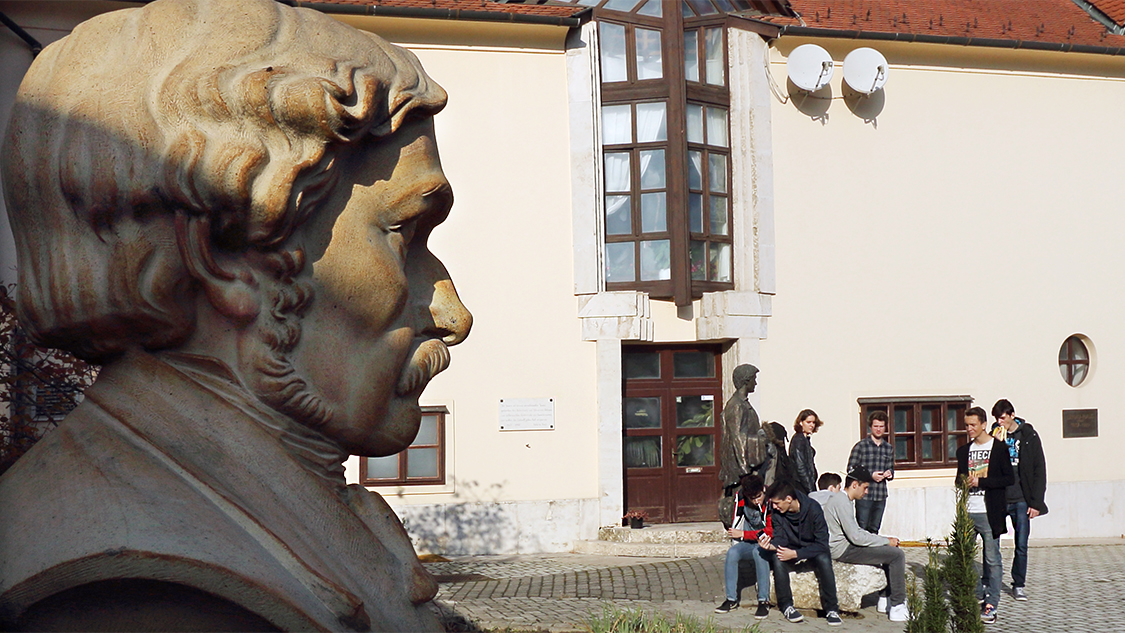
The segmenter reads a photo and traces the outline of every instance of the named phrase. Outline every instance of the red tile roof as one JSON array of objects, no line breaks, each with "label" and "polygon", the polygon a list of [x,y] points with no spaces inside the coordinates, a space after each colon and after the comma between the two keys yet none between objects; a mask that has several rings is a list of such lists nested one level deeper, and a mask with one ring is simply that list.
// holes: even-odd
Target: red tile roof
[{"label": "red tile roof", "polygon": [[[793,25],[802,24],[811,28],[851,32],[963,38],[1049,44],[1114,48],[1125,47],[1125,37],[1112,34],[1071,0],[789,0],[801,19],[766,17],[761,19],[777,24]],[[1121,5],[1125,11],[1125,0],[1097,0],[1102,4]]]},{"label": "red tile roof", "polygon": [[1125,26],[1125,0],[1088,0],[1088,2],[1119,26]]},{"label": "red tile roof", "polygon": [[292,0],[289,4],[300,6],[333,5],[360,7],[370,7],[374,9],[371,13],[378,14],[380,8],[422,9],[446,13],[451,17],[455,17],[459,14],[483,13],[538,16],[552,18],[571,18],[587,9],[582,6],[541,5],[516,3],[500,3],[489,0],[309,0]]}]

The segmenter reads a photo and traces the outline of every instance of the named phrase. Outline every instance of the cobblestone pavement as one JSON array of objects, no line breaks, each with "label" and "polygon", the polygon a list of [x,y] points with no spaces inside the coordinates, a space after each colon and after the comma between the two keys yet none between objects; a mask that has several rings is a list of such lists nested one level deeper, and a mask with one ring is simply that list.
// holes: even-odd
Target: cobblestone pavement
[{"label": "cobblestone pavement", "polygon": [[[589,615],[600,613],[605,605],[672,615],[682,613],[705,619],[711,616],[718,625],[739,630],[757,623],[748,608],[717,616],[712,610],[722,599],[723,556],[695,559],[649,559],[568,554],[464,557],[447,562],[425,564],[441,583],[436,606],[445,619],[463,618],[482,628],[521,631],[583,631]],[[1034,633],[1065,625],[1067,633],[1125,633],[1125,544],[1031,547],[1026,602],[1015,602],[1009,595],[1011,548],[1004,548],[1005,579],[998,623],[985,630]],[[845,619],[842,629],[890,633],[904,630],[901,623],[892,623],[870,606]],[[774,608],[761,625],[761,632],[838,630],[842,627],[830,627],[813,612],[806,612],[804,624],[788,624]],[[919,574],[926,559],[925,548],[906,548],[908,567]],[[753,600],[753,588],[743,591],[748,604]]]}]

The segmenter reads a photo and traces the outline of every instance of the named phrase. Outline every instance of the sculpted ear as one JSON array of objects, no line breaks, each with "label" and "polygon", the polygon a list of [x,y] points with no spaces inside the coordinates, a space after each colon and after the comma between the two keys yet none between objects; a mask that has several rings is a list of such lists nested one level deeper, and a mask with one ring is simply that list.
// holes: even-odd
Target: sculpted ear
[{"label": "sculpted ear", "polygon": [[210,219],[200,216],[190,216],[184,213],[176,213],[176,231],[178,246],[184,263],[192,277],[199,282],[212,306],[222,315],[242,324],[252,321],[261,310],[261,296],[258,282],[248,259],[225,257],[220,260],[216,258],[211,238]]}]

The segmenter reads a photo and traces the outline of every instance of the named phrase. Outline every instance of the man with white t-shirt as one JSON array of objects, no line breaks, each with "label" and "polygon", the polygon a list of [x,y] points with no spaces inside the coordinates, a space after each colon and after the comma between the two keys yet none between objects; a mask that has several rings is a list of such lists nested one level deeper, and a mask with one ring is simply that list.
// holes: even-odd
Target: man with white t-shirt
[{"label": "man with white t-shirt", "polygon": [[965,414],[965,421],[969,442],[959,447],[957,453],[958,469],[957,473],[958,481],[963,477],[967,478],[969,487],[968,512],[974,523],[976,533],[980,535],[983,542],[983,557],[988,576],[986,585],[978,581],[977,595],[984,598],[981,617],[986,624],[995,623],[999,604],[1002,567],[1000,555],[999,538],[1006,530],[1006,487],[1014,483],[1015,479],[1005,444],[994,439],[987,431],[987,414],[979,407],[972,407]]}]

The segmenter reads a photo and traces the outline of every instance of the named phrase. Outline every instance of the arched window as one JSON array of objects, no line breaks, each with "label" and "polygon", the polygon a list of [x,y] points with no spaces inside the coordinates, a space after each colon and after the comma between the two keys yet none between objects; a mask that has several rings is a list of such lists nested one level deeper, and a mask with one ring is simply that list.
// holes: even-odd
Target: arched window
[{"label": "arched window", "polygon": [[1064,380],[1072,387],[1077,387],[1083,382],[1089,373],[1090,357],[1089,350],[1083,338],[1077,335],[1072,335],[1066,339],[1060,349],[1058,359],[1060,372]]}]

